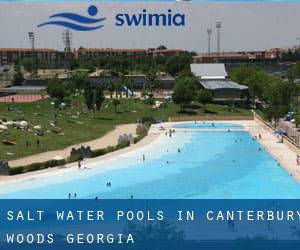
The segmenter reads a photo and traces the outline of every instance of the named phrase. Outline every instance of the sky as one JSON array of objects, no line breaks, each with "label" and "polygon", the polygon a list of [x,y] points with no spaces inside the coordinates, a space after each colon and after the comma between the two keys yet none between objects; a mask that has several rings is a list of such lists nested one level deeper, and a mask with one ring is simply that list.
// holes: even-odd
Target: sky
[{"label": "sky", "polygon": [[[300,3],[206,3],[176,2],[170,3],[164,2],[140,3],[108,3],[92,2],[98,7],[99,11],[93,18],[105,17],[104,27],[100,29],[86,32],[80,31],[72,31],[72,47],[77,48],[81,46],[89,48],[150,48],[164,45],[170,48],[177,48],[200,52],[207,52],[207,28],[212,28],[212,41],[211,45],[212,51],[216,51],[216,36],[215,21],[222,21],[221,38],[221,51],[261,50],[278,47],[290,47],[297,44],[296,38],[300,36],[299,24],[300,20]],[[45,26],[37,29],[38,24],[49,21],[48,17],[53,14],[61,12],[71,12],[87,16],[87,10],[91,3],[65,2],[39,3],[41,2],[27,3],[0,2],[0,48],[7,48],[17,47],[26,48],[30,47],[28,36],[29,31],[35,32],[36,48],[45,48],[63,49],[62,32],[66,29],[58,26]],[[144,8],[149,13],[166,13],[170,8],[173,14],[179,13],[185,15],[185,26],[148,27],[115,26],[115,16],[120,13],[135,14],[141,13]]]}]

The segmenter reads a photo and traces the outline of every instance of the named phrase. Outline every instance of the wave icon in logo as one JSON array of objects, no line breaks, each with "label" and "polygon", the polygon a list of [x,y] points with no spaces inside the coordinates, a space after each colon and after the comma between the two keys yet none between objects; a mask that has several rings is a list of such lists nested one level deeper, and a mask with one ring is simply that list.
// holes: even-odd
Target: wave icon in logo
[{"label": "wave icon in logo", "polygon": [[99,24],[107,18],[99,18],[97,19],[92,17],[97,15],[98,11],[97,7],[93,5],[89,6],[89,7],[87,11],[90,17],[83,16],[75,13],[59,13],[49,16],[50,19],[55,18],[61,18],[64,20],[58,20],[46,22],[40,24],[36,27],[41,27],[51,25],[62,26],[71,29],[79,31],[90,31],[102,28],[105,25],[96,25]]}]

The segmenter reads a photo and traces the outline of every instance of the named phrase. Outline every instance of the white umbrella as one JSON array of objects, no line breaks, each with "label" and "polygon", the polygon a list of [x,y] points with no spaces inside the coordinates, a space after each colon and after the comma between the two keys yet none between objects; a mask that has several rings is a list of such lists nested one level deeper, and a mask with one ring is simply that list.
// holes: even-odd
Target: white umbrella
[{"label": "white umbrella", "polygon": [[0,130],[7,130],[9,128],[5,125],[0,124]]},{"label": "white umbrella", "polygon": [[32,128],[35,130],[41,130],[42,129],[41,125],[37,125]]},{"label": "white umbrella", "polygon": [[28,122],[26,121],[21,121],[20,123],[20,127],[24,127],[23,128],[28,126]]}]

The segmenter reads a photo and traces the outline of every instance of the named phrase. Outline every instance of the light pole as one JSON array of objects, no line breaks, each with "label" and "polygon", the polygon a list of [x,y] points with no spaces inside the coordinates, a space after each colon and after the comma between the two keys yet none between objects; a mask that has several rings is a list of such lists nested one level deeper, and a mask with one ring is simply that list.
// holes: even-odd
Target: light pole
[{"label": "light pole", "polygon": [[33,76],[36,72],[35,57],[35,36],[34,32],[28,32],[28,35],[31,46],[32,66],[32,74]]},{"label": "light pole", "polygon": [[210,56],[211,50],[211,39],[212,29],[208,28],[207,30],[208,40],[208,48],[207,53],[208,51],[208,56]]},{"label": "light pole", "polygon": [[216,22],[217,36],[217,51],[218,57],[220,56],[221,48],[221,31],[222,23],[219,21]]}]

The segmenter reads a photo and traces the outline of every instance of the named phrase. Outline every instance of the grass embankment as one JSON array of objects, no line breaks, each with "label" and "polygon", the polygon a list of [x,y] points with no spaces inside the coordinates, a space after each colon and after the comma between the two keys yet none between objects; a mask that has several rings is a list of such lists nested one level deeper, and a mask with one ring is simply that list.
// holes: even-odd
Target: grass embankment
[{"label": "grass embankment", "polygon": [[[71,101],[71,106],[60,111],[52,106],[50,99],[43,100],[31,103],[16,103],[10,104],[12,111],[7,110],[8,104],[0,103],[0,119],[17,120],[24,118],[28,121],[30,128],[37,125],[41,125],[44,135],[39,137],[40,144],[37,145],[37,137],[33,131],[26,131],[10,127],[9,125],[8,134],[0,133],[0,160],[11,160],[43,152],[53,150],[61,149],[74,144],[87,141],[98,138],[113,129],[116,125],[132,123],[145,116],[151,116],[157,119],[167,120],[171,116],[187,115],[179,113],[180,108],[175,103],[169,103],[167,107],[154,110],[149,105],[133,100],[128,100],[122,99],[116,113],[115,108],[109,99],[105,100],[100,110],[95,113],[95,119],[92,113],[87,113],[82,99],[77,98]],[[239,109],[232,111],[224,106],[212,104],[206,105],[207,112],[204,114],[201,108],[193,110],[192,115],[206,115],[210,114],[215,115],[245,115],[251,113],[247,110]],[[56,126],[63,130],[58,133],[52,132],[50,122],[54,119],[56,113]],[[13,140],[18,143],[14,146],[1,144],[3,139],[8,140]],[[76,112],[86,111],[76,119]],[[30,142],[28,146],[26,142]]]}]

